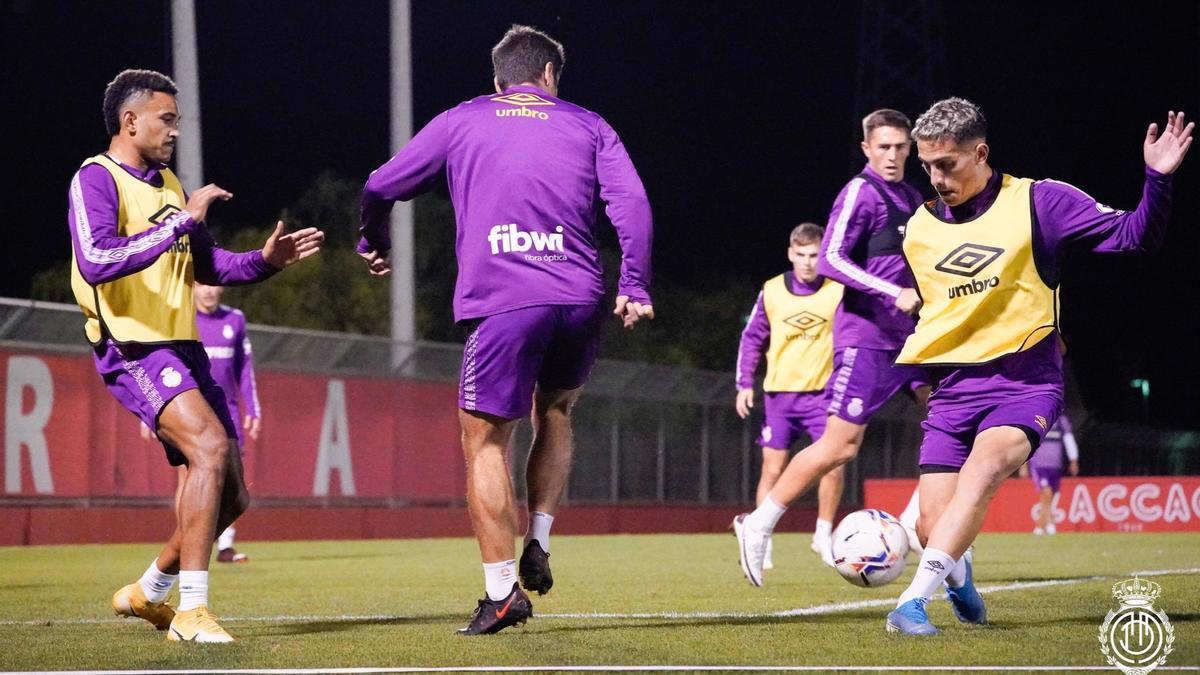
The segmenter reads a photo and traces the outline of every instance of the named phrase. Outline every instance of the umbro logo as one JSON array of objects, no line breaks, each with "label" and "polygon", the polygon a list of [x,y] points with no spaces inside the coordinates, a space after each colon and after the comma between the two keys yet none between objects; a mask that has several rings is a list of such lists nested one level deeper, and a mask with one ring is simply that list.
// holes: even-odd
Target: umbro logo
[{"label": "umbro logo", "polygon": [[512,108],[499,108],[495,110],[496,117],[504,118],[530,118],[544,121],[550,119],[550,114],[534,108],[540,106],[554,106],[555,103],[532,93],[524,92],[515,93],[491,98],[492,101],[518,107]]},{"label": "umbro logo", "polygon": [[944,571],[945,567],[938,561],[934,560],[930,560],[926,561],[929,571],[939,572]]},{"label": "umbro logo", "polygon": [[954,249],[935,266],[935,270],[961,276],[974,277],[999,257],[1005,250],[1001,248],[967,243]]},{"label": "umbro logo", "polygon": [[524,92],[518,92],[516,93],[494,97],[489,100],[496,102],[504,103],[516,106],[553,106],[555,103],[532,93]]},{"label": "umbro logo", "polygon": [[788,317],[783,320],[786,324],[795,328],[799,329],[802,333],[806,333],[811,330],[828,322],[826,319],[809,311],[803,311],[799,313]]},{"label": "umbro logo", "polygon": [[180,208],[168,203],[148,218],[150,222],[157,225],[161,223],[173,214],[181,211]]}]

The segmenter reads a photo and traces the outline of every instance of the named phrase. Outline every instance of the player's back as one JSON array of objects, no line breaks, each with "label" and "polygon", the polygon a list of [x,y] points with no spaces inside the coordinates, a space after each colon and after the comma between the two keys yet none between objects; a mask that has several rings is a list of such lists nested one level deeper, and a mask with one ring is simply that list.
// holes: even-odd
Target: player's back
[{"label": "player's back", "polygon": [[[500,94],[480,96],[445,112],[446,173],[456,214],[459,279],[456,294],[456,316],[459,320],[489,315],[521,307],[550,304],[586,304],[603,296],[603,279],[594,230],[602,183],[606,199],[614,194],[645,204],[644,189],[615,133],[600,116],[531,86],[515,86]],[[644,226],[650,226],[647,207]]]},{"label": "player's back", "polygon": [[533,216],[551,213],[575,220],[594,220],[597,134],[601,118],[596,114],[545,93],[531,86],[509,88],[505,93],[477,97],[447,112],[448,136],[447,171],[452,191],[466,198],[455,206],[497,216],[512,214]]}]

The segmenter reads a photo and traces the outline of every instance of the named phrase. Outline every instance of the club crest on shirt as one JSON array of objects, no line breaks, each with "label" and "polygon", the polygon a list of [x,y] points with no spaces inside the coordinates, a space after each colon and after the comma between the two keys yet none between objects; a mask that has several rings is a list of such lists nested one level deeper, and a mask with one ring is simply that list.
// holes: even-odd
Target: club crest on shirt
[{"label": "club crest on shirt", "polygon": [[235,334],[233,327],[229,324],[225,324],[222,329],[222,336],[227,340],[231,340],[234,338]]}]

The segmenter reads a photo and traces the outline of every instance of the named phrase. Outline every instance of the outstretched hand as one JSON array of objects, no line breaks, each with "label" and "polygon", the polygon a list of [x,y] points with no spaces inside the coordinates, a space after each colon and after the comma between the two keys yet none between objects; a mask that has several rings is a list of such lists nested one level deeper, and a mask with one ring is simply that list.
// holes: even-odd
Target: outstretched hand
[{"label": "outstretched hand", "polygon": [[295,232],[284,234],[284,224],[281,219],[277,224],[275,229],[264,245],[262,252],[264,260],[269,264],[278,269],[283,269],[319,252],[325,236],[323,232],[313,227],[301,229]]},{"label": "outstretched hand", "polygon": [[196,223],[202,223],[206,221],[207,208],[216,200],[227,201],[233,197],[231,193],[214,184],[208,184],[191,193],[184,208]]},{"label": "outstretched hand", "polygon": [[372,275],[379,276],[387,276],[391,273],[390,257],[390,253],[381,253],[375,250],[371,250],[364,253],[360,251],[359,255],[367,263],[369,271]]},{"label": "outstretched hand", "polygon": [[643,318],[650,319],[654,318],[653,305],[630,301],[629,296],[623,295],[617,296],[613,313],[621,320],[625,329],[632,330],[637,322]]},{"label": "outstretched hand", "polygon": [[1150,123],[1144,143],[1144,157],[1146,165],[1162,174],[1171,174],[1177,170],[1191,145],[1194,122],[1184,125],[1185,115],[1182,111],[1178,113],[1171,111],[1168,115],[1167,122],[1160,136],[1157,123]]}]

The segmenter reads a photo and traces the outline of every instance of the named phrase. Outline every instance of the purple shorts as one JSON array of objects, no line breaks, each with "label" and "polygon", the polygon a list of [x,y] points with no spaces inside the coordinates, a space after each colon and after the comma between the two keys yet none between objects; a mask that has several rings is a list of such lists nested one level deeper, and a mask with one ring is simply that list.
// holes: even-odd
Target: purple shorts
[{"label": "purple shorts", "polygon": [[[94,349],[94,360],[98,371],[110,392],[124,408],[131,412],[150,428],[157,432],[159,414],[173,398],[188,390],[198,389],[223,425],[229,438],[239,438],[238,429],[230,415],[224,393],[210,375],[208,357],[200,342],[183,342],[149,345],[132,343],[120,344],[108,340]],[[180,449],[164,442],[167,459],[173,467],[188,463]]]},{"label": "purple shorts", "polygon": [[1061,484],[1062,474],[1061,468],[1045,467],[1029,464],[1029,473],[1037,491],[1040,492],[1044,487],[1049,487],[1053,493],[1059,493]]},{"label": "purple shorts", "polygon": [[765,448],[785,451],[806,432],[811,441],[816,441],[823,433],[828,415],[827,410],[828,404],[824,390],[815,392],[765,392],[764,400],[765,420],[757,444]]},{"label": "purple shorts", "polygon": [[603,305],[552,305],[523,308],[486,317],[471,322],[463,356],[458,405],[462,410],[480,412],[506,419],[521,419],[531,412],[535,386],[545,391],[577,389],[585,383],[597,359],[602,322],[606,314]]},{"label": "purple shorts", "polygon": [[[922,473],[957,472],[964,464],[979,433],[985,429],[1001,426],[1009,426],[1021,429],[1030,440],[1031,450],[1036,450],[1063,410],[1064,405],[1061,391],[1034,388],[1025,393],[1009,392],[1002,393],[980,392],[974,395],[938,390],[931,396],[928,416],[922,425],[924,436],[921,446],[919,464]],[[945,399],[952,396],[955,405],[945,405]]]},{"label": "purple shorts", "polygon": [[853,424],[865,425],[875,413],[894,395],[903,388],[910,392],[931,382],[924,368],[908,365],[893,365],[899,350],[886,350],[857,347],[845,347],[835,350],[832,375],[827,386],[829,394],[828,413]]}]

